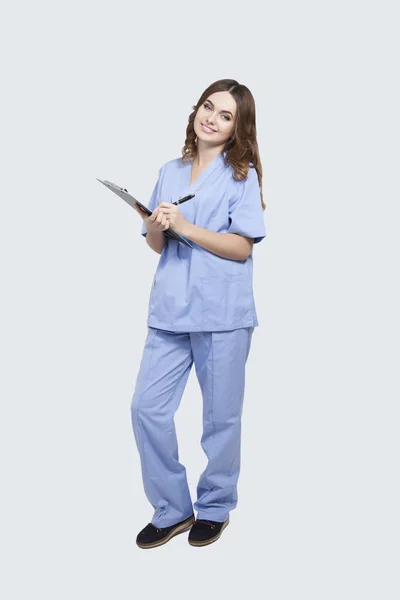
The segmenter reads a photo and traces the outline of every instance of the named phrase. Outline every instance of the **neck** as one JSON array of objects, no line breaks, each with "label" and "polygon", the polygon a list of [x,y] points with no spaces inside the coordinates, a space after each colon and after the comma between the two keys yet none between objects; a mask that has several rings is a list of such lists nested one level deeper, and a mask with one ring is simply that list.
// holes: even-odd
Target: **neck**
[{"label": "neck", "polygon": [[197,140],[197,154],[193,161],[193,166],[201,168],[206,166],[219,154],[223,151],[224,145],[214,146],[203,146],[202,140]]}]

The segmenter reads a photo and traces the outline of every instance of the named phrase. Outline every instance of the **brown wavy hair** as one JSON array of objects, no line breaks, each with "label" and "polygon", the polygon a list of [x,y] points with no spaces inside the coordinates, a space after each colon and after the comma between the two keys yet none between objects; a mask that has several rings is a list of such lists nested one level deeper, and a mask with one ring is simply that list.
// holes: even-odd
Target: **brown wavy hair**
[{"label": "brown wavy hair", "polygon": [[237,107],[235,127],[231,137],[226,142],[223,150],[226,154],[225,160],[233,169],[232,177],[236,180],[246,179],[251,164],[256,170],[260,189],[262,209],[265,210],[266,206],[263,200],[262,187],[262,168],[257,141],[255,101],[249,89],[244,85],[233,79],[222,79],[213,83],[204,90],[188,119],[185,143],[182,149],[182,162],[186,163],[194,159],[197,155],[196,134],[194,128],[194,120],[199,108],[212,93],[223,91],[228,91],[236,101]]}]

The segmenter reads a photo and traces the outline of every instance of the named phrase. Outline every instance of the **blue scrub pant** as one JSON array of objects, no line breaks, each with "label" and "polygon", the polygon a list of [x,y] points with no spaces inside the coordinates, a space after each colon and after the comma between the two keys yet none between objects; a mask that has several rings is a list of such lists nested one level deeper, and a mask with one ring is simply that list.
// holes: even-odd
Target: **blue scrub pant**
[{"label": "blue scrub pant", "polygon": [[[149,327],[131,406],[133,430],[140,457],[142,476],[145,494],[155,510],[151,522],[159,527],[167,527],[187,518],[196,510],[198,519],[225,521],[237,504],[237,484],[240,468],[241,422],[245,383],[245,365],[249,352],[254,326],[228,331],[179,333]],[[197,501],[192,505],[185,468],[179,461],[174,415],[179,405],[194,361],[203,399],[203,430],[201,445],[208,459],[208,463],[197,484]]]}]

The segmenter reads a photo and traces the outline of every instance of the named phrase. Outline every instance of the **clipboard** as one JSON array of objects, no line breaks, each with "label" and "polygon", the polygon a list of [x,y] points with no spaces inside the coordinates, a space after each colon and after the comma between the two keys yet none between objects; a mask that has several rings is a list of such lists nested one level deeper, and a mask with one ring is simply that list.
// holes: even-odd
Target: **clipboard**
[{"label": "clipboard", "polygon": [[[119,186],[107,180],[96,179],[116,194],[132,207],[136,204],[149,216],[152,214],[152,211],[128,193],[126,189]],[[193,249],[192,243],[187,240],[187,239],[176,232],[172,228],[162,231],[166,236],[176,240]]]}]

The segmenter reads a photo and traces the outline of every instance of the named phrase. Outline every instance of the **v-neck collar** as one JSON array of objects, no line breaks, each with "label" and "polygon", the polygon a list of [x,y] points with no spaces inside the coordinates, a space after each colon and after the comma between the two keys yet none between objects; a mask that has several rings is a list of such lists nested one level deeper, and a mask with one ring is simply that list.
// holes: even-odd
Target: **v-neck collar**
[{"label": "v-neck collar", "polygon": [[196,179],[194,183],[190,186],[191,174],[193,159],[187,164],[187,174],[186,187],[191,193],[195,191],[211,174],[220,165],[221,165],[224,159],[225,152],[220,152],[222,153],[217,154],[214,158],[209,164],[201,173]]}]

